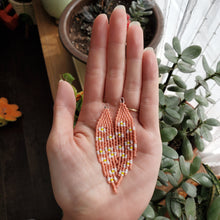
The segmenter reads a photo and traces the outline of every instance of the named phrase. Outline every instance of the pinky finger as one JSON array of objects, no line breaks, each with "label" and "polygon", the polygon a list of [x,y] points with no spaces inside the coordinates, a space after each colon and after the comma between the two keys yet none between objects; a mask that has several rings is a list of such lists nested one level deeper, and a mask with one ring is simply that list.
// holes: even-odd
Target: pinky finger
[{"label": "pinky finger", "polygon": [[154,130],[158,130],[159,126],[158,109],[159,102],[158,87],[158,69],[157,60],[154,52],[152,48],[146,48],[143,53],[142,64],[142,87],[141,94],[140,107],[139,120],[142,125],[145,129]]}]

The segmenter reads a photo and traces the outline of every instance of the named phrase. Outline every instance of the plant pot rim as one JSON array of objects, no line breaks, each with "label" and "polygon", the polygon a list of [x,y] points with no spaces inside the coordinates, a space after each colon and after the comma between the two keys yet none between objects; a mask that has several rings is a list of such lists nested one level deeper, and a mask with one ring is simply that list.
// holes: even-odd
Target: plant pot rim
[{"label": "plant pot rim", "polygon": [[[87,62],[88,56],[88,55],[83,53],[74,47],[74,46],[69,38],[69,28],[73,12],[74,12],[74,8],[80,3],[89,0],[76,0],[69,3],[62,13],[60,18],[58,32],[59,30],[59,35],[62,43],[66,49],[72,56],[81,61],[85,63]],[[154,37],[148,46],[148,47],[152,47],[155,49],[159,43],[161,39],[163,32],[164,22],[162,13],[158,5],[156,3],[153,9],[157,22],[156,21],[157,24]]]}]

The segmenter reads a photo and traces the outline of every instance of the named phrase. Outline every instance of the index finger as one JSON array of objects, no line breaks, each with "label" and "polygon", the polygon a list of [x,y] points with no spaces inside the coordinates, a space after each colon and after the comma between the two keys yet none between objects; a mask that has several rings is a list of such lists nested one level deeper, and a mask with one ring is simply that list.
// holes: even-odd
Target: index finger
[{"label": "index finger", "polygon": [[104,14],[100,14],[95,20],[93,26],[91,41],[88,58],[87,65],[85,80],[84,93],[84,103],[87,104],[90,102],[94,102],[97,101],[102,102],[103,100],[104,86],[105,82],[106,64],[106,49],[107,45],[108,25],[108,20],[106,15]]}]

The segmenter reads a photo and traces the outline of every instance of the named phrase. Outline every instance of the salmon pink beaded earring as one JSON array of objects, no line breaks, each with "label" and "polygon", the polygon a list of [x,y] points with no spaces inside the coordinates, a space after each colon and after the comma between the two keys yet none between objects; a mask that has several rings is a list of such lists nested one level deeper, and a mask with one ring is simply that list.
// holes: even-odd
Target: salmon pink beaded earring
[{"label": "salmon pink beaded earring", "polygon": [[125,103],[124,98],[121,98],[121,100],[114,124],[112,121],[109,108],[105,108],[103,112],[98,121],[96,128],[96,148],[97,156],[99,163],[101,163],[103,174],[106,178],[108,183],[112,185],[114,191],[117,192],[117,189],[121,182],[123,178],[128,172],[132,167],[133,159],[136,155],[137,147],[136,132],[134,124],[133,119]]}]

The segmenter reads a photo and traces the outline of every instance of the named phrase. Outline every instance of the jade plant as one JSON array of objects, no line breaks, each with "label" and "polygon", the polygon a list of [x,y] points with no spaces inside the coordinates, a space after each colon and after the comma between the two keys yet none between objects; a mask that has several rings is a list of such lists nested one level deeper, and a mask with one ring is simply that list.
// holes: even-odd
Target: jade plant
[{"label": "jade plant", "polygon": [[[163,152],[159,174],[156,188],[150,204],[139,219],[154,219],[158,220],[167,219],[211,219],[219,219],[220,213],[220,182],[208,167],[201,164],[201,158],[195,155],[195,151],[204,151],[204,140],[210,142],[212,139],[211,131],[214,126],[219,126],[220,122],[213,118],[208,118],[205,112],[205,108],[210,104],[215,104],[215,102],[211,97],[211,92],[207,82],[212,80],[220,87],[220,63],[219,61],[215,70],[209,66],[205,56],[202,57],[202,63],[205,74],[205,78],[201,77],[194,67],[195,59],[199,57],[201,53],[201,47],[197,45],[190,46],[183,50],[177,37],[173,37],[172,45],[165,43],[165,56],[168,61],[168,65],[161,64],[161,60],[158,58],[159,73],[163,79],[159,86],[159,111],[160,129],[163,146]],[[193,88],[188,88],[181,76],[180,72],[183,74],[193,74],[195,80],[195,84]],[[202,166],[205,167],[206,172],[200,170]]]},{"label": "jade plant", "polygon": [[[183,50],[181,48],[180,42],[177,37],[173,37],[172,45],[165,43],[165,56],[168,61],[168,65],[162,65],[160,58],[158,61],[159,74],[163,79],[159,86],[159,111],[160,129],[163,146],[163,153],[156,187],[151,202],[138,220],[143,220],[156,219],[154,220],[179,219],[218,220],[220,215],[220,183],[218,178],[216,177],[208,166],[201,163],[201,159],[195,152],[204,150],[204,141],[212,141],[212,136],[211,131],[214,126],[220,126],[220,122],[213,118],[208,118],[205,112],[205,108],[210,104],[215,104],[215,102],[211,97],[211,92],[207,82],[212,80],[220,87],[220,60],[215,70],[210,67],[205,57],[202,57],[202,63],[205,74],[204,78],[201,77],[194,67],[195,59],[199,57],[201,53],[201,47],[197,45],[190,46]],[[180,72],[183,74],[191,74],[195,75],[195,86],[187,89],[187,85],[181,77]],[[80,111],[83,99],[83,92],[79,93],[74,89],[77,99],[77,108],[75,118],[76,123]],[[69,74],[64,74],[63,78],[72,84],[73,80]]]}]

